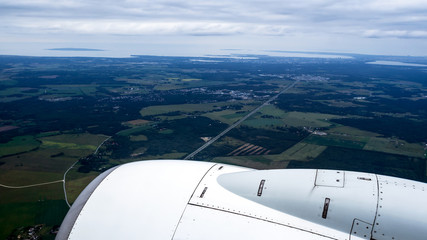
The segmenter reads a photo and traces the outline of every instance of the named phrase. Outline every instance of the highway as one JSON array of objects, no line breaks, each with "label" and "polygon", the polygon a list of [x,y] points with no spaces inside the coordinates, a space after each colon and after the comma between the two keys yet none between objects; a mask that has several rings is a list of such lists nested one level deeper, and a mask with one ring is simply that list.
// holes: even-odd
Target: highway
[{"label": "highway", "polygon": [[216,136],[207,142],[196,150],[185,157],[184,160],[193,159],[195,155],[196,155],[210,145],[226,134],[231,130],[247,119],[258,111],[265,106],[269,104],[276,99],[282,94],[288,90],[296,85],[299,81],[300,80],[296,80],[296,81],[286,87],[277,94],[272,97],[261,105],[256,108],[243,117],[242,118],[231,125],[226,129]]}]

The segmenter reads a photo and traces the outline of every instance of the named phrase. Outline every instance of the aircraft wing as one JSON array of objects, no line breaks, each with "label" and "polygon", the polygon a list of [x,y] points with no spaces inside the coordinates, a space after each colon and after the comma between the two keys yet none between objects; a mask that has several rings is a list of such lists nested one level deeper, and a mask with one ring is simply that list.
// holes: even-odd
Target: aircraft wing
[{"label": "aircraft wing", "polygon": [[373,174],[346,171],[311,169],[258,170],[223,164],[177,160],[157,160],[129,163],[111,169],[97,177],[80,195],[71,208],[63,222],[56,239],[173,239],[282,239],[309,240],[338,239],[348,240],[363,239],[406,239],[410,240],[425,239],[427,235],[427,184],[403,179]]}]

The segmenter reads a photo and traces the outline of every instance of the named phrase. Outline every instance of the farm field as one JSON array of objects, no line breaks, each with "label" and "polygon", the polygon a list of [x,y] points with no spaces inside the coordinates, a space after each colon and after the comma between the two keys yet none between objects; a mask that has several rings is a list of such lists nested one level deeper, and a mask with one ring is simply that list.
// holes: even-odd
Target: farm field
[{"label": "farm field", "polygon": [[225,102],[220,103],[198,104],[190,104],[170,105],[166,105],[152,106],[144,108],[140,111],[141,116],[163,115],[166,114],[176,112],[186,113],[201,112],[207,112],[211,111],[215,109],[220,109],[220,107],[229,105]]},{"label": "farm field", "polygon": [[31,151],[39,147],[40,146],[40,142],[36,140],[33,136],[18,136],[20,137],[15,137],[10,141],[6,143],[0,145],[0,157],[17,154],[17,153],[21,153]]},{"label": "farm field", "polygon": [[369,138],[363,137],[354,137],[350,136],[332,135],[322,136],[316,135],[312,135],[305,139],[304,138],[304,142],[312,144],[327,146],[332,146],[348,148],[359,149],[363,149],[367,142],[368,142]]},{"label": "farm field", "polygon": [[[80,134],[61,134],[51,133],[49,134],[39,134],[40,137],[36,136],[29,136],[17,137],[3,146],[13,151],[13,155],[0,158],[2,162],[0,166],[0,184],[12,187],[24,187],[22,188],[12,188],[0,187],[0,211],[1,219],[0,238],[4,238],[9,235],[11,231],[19,226],[29,226],[38,224],[42,222],[46,225],[46,236],[49,236],[49,230],[52,226],[60,224],[68,209],[64,199],[63,185],[62,181],[65,171],[75,162],[80,158],[92,153],[102,141],[106,139],[106,135],[95,135],[86,133]],[[69,195],[68,199],[72,203],[87,184],[97,176],[97,174],[85,175],[73,175],[70,171],[70,175],[74,178],[66,184]],[[47,183],[46,185],[27,187],[25,186]]]},{"label": "farm field", "polygon": [[307,112],[289,112],[285,114],[284,119],[284,123],[287,125],[297,127],[302,127],[306,126],[308,127],[315,128],[328,127],[332,125],[329,121],[330,119],[337,118],[341,118],[340,116],[328,114],[313,113]]},{"label": "farm field", "polygon": [[375,138],[371,137],[364,147],[363,150],[377,151],[382,152],[409,156],[416,157],[420,157],[420,158],[424,157],[425,150],[421,144],[413,143],[409,143],[405,141],[397,139]]},{"label": "farm field", "polygon": [[255,106],[251,105],[243,105],[243,107],[238,109],[228,109],[217,111],[213,111],[206,113],[202,115],[210,118],[214,120],[217,120],[230,125],[235,122],[239,120],[241,117],[245,116],[249,112],[254,109],[256,105]]},{"label": "farm field", "polygon": [[[62,182],[66,170],[65,184],[68,202],[72,204],[83,189],[98,175],[111,167],[135,161],[159,159],[183,159],[253,110],[266,103],[262,108],[195,156],[193,160],[227,163],[258,169],[309,168],[335,169],[372,172],[427,182],[427,114],[425,110],[427,103],[426,72],[422,68],[372,65],[365,63],[380,58],[401,58],[382,56],[354,55],[347,59],[291,58],[260,55],[247,58],[197,57],[177,57],[133,56],[129,58],[51,58],[0,56],[0,215],[0,239],[18,235],[37,225],[42,224],[42,239],[53,239],[54,235],[49,233],[55,225],[59,225],[68,209]],[[403,57],[399,61],[427,63],[427,59]],[[274,98],[281,91],[294,82],[293,87]]]},{"label": "farm field", "polygon": [[245,121],[243,124],[250,127],[257,128],[267,128],[280,127],[284,125],[284,121],[280,119],[267,119],[257,118],[253,118]]},{"label": "farm field", "polygon": [[301,142],[294,145],[290,148],[283,152],[279,154],[265,156],[265,158],[270,159],[273,161],[281,161],[285,159],[291,161],[289,160],[296,161],[310,161],[314,159],[320,155],[325,149],[326,151],[327,146],[325,146],[310,144],[303,142]]}]

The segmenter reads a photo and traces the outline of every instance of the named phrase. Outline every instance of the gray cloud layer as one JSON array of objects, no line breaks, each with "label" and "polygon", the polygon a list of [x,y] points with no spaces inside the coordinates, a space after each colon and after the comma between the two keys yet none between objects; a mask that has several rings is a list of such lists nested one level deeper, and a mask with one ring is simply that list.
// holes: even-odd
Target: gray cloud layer
[{"label": "gray cloud layer", "polygon": [[295,38],[320,35],[325,39],[334,37],[376,39],[389,38],[402,39],[427,39],[427,0],[327,0],[237,0],[229,1],[219,0],[213,1],[207,0],[203,1],[189,0],[184,1],[170,0],[33,0],[0,0],[0,31],[4,33],[0,40],[4,42],[18,35],[36,36],[40,35],[59,34],[77,35],[146,36],[244,36],[287,38]]}]

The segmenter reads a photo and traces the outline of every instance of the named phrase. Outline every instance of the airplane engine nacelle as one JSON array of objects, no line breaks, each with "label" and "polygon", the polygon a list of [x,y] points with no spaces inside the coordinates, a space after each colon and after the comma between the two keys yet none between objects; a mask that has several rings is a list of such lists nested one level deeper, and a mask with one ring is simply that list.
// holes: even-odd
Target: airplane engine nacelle
[{"label": "airplane engine nacelle", "polygon": [[427,184],[403,179],[372,174],[346,171],[306,169],[256,170],[223,164],[177,160],[157,160],[136,162],[122,165],[101,174],[83,191],[74,203],[62,224],[56,239],[235,239],[341,239],[345,240],[366,239],[405,239],[409,240],[425,239],[427,235]]}]

